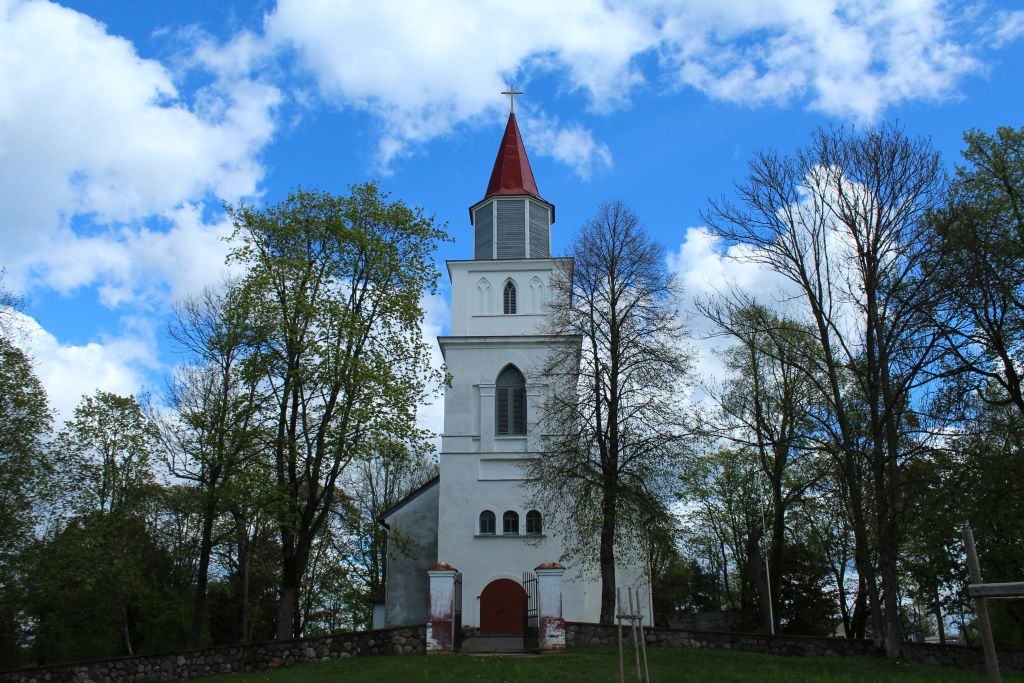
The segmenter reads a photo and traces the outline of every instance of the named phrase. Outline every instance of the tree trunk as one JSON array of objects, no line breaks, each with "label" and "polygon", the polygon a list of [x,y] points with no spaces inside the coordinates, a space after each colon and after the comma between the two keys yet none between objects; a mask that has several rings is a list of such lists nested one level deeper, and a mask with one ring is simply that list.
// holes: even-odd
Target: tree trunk
[{"label": "tree trunk", "polygon": [[865,516],[862,493],[856,471],[856,464],[852,461],[853,455],[848,453],[844,458],[846,462],[845,475],[850,500],[855,544],[855,564],[861,583],[858,593],[858,602],[866,595],[867,606],[863,628],[866,624],[867,615],[871,618],[873,644],[875,648],[882,649],[883,622],[881,616],[881,608],[875,569],[870,556],[870,543]]},{"label": "tree trunk", "polygon": [[240,637],[242,644],[250,641],[249,610],[250,568],[251,556],[248,531],[244,523],[240,523],[238,538],[239,579],[240,583],[239,589],[240,613]]},{"label": "tree trunk", "polygon": [[135,654],[130,631],[130,627],[127,609],[123,596],[118,593],[118,599],[122,620],[122,632],[125,644],[127,655],[132,656]]},{"label": "tree trunk", "polygon": [[603,515],[600,542],[600,566],[602,586],[601,599],[600,624],[612,625],[615,619],[616,597],[615,556],[614,548],[616,521],[616,496],[613,483],[606,481],[603,502]]},{"label": "tree trunk", "polygon": [[777,630],[779,623],[780,588],[783,569],[785,542],[785,518],[786,510],[783,504],[783,498],[780,486],[773,493],[774,498],[773,502],[774,508],[773,512],[772,535],[768,565],[769,572],[768,583],[772,608],[772,620],[773,632]]},{"label": "tree trunk", "polygon": [[839,608],[843,624],[844,636],[847,639],[853,639],[853,626],[849,607],[847,603],[847,597],[845,585],[845,568],[833,569],[833,574],[836,581],[838,601]]},{"label": "tree trunk", "polygon": [[282,535],[281,578],[279,593],[278,610],[275,639],[280,640],[286,640],[294,637],[295,620],[297,604],[301,580],[295,535],[289,531],[283,531]]},{"label": "tree trunk", "polygon": [[773,623],[769,587],[761,556],[760,543],[762,531],[756,528],[748,535],[747,548],[749,579],[750,584],[755,587],[758,594],[758,603],[761,625],[764,632],[769,633],[773,632]]},{"label": "tree trunk", "polygon": [[207,503],[205,507],[196,585],[196,592],[194,602],[189,647],[198,648],[201,644],[202,635],[205,622],[205,612],[207,593],[209,567],[213,544],[212,539],[213,524],[216,514],[216,505],[213,491],[207,491]]},{"label": "tree trunk", "polygon": [[859,640],[864,640],[866,635],[866,627],[868,606],[867,601],[866,581],[862,576],[858,582],[858,589],[855,601],[853,614],[851,622],[851,633],[848,637]]},{"label": "tree trunk", "polygon": [[937,632],[940,645],[945,645],[946,641],[942,611],[937,588],[935,589],[934,601],[932,604],[933,613],[936,619]]}]

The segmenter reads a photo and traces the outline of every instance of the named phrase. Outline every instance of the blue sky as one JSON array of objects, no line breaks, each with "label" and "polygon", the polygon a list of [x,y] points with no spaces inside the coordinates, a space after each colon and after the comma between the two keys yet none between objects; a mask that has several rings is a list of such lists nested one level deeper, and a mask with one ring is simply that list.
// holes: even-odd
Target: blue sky
[{"label": "blue sky", "polygon": [[[769,286],[771,279],[725,257],[721,246],[699,228],[708,197],[727,193],[759,149],[795,150],[817,126],[899,123],[912,135],[930,136],[950,167],[957,161],[964,129],[1023,125],[1024,8],[1020,3],[838,0],[696,0],[684,3],[571,1],[561,2],[295,2],[28,2],[0,0],[0,266],[6,268],[5,285],[27,298],[19,332],[60,415],[67,416],[81,395],[99,389],[160,392],[177,359],[163,334],[172,302],[223,277],[224,202],[275,203],[297,184],[342,193],[348,184],[375,179],[396,196],[445,220],[455,242],[441,247],[439,261],[471,255],[466,208],[482,197],[508,110],[499,92],[510,78],[527,93],[517,101],[517,113],[540,191],[557,206],[553,250],[563,252],[577,228],[603,200],[625,199],[662,243],[693,297],[731,280],[753,289]],[[439,334],[447,327],[446,295],[428,303],[427,334]],[[436,407],[426,412],[428,425],[439,428]]]}]

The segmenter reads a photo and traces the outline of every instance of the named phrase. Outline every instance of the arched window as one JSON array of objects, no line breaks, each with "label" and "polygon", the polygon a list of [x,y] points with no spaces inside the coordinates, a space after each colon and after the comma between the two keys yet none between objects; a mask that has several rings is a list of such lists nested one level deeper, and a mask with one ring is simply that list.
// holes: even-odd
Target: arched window
[{"label": "arched window", "polygon": [[479,533],[482,535],[491,535],[495,534],[495,525],[496,519],[495,515],[492,511],[486,510],[481,512],[479,518]]},{"label": "arched window", "polygon": [[539,535],[542,533],[542,517],[538,510],[530,510],[526,516],[526,534]]},{"label": "arched window", "polygon": [[521,435],[526,433],[526,395],[525,380],[521,372],[514,365],[508,365],[498,377],[496,384],[496,434],[501,435]]},{"label": "arched window", "polygon": [[503,310],[504,314],[516,314],[517,310],[517,293],[515,284],[510,280],[505,285],[503,292]]},{"label": "arched window", "polygon": [[505,511],[503,515],[503,534],[512,535],[519,535],[519,515],[514,511]]}]

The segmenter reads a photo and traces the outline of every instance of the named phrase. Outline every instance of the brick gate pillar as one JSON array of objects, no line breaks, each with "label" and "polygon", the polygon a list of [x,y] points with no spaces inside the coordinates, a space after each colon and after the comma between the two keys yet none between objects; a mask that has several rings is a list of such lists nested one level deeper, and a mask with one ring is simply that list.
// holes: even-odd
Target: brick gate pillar
[{"label": "brick gate pillar", "polygon": [[427,571],[429,578],[429,616],[426,629],[426,645],[427,653],[450,652],[455,649],[456,607],[456,579],[459,572],[453,567],[444,563],[438,563]]},{"label": "brick gate pillar", "polygon": [[541,651],[560,650],[566,648],[565,633],[565,624],[562,612],[562,577],[566,569],[556,562],[545,562],[537,567],[535,571],[538,583],[538,625],[539,647]]}]

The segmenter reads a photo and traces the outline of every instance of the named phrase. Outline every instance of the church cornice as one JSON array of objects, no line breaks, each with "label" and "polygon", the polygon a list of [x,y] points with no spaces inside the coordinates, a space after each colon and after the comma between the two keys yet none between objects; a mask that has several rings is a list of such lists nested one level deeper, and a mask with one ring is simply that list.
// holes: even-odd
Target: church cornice
[{"label": "church cornice", "polygon": [[554,345],[580,345],[582,341],[582,335],[475,335],[473,336],[441,336],[437,338],[442,354],[446,358],[446,352],[448,348],[458,347],[465,348],[485,348],[496,345],[501,345],[505,347],[536,348],[542,348]]},{"label": "church cornice", "polygon": [[472,269],[486,272],[521,271],[542,270],[541,265],[546,263],[557,264],[567,264],[566,268],[571,277],[574,266],[574,259],[570,257],[550,257],[546,258],[489,259],[450,259],[445,262],[450,281],[452,277],[452,267],[467,264],[472,264]]}]

